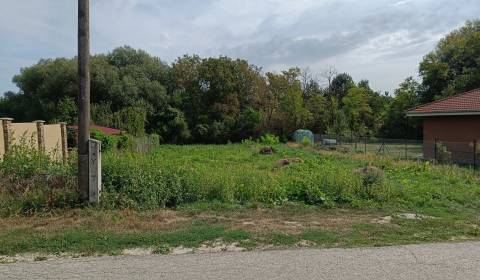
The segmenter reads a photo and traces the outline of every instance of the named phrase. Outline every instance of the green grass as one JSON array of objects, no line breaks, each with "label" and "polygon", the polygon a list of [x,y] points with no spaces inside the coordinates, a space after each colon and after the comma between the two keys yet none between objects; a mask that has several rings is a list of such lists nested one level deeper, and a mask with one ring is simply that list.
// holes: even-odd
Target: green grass
[{"label": "green grass", "polygon": [[[9,193],[0,190],[0,226],[0,255],[35,252],[52,254],[66,252],[85,254],[117,254],[126,248],[151,247],[155,253],[163,254],[178,246],[193,247],[220,239],[227,243],[237,243],[248,249],[264,246],[291,247],[305,240],[319,247],[381,246],[385,245],[472,239],[478,239],[480,222],[480,180],[470,169],[454,166],[433,165],[427,162],[397,161],[387,157],[355,155],[321,151],[310,148],[293,148],[286,145],[274,145],[274,155],[259,155],[260,146],[255,144],[162,146],[150,154],[108,152],[103,155],[104,192],[100,206],[81,209],[78,217],[63,216],[61,209],[75,206],[73,196],[61,192],[44,195],[30,185],[24,190]],[[150,213],[161,213],[165,208],[176,209],[175,213],[189,221],[184,224],[159,229],[153,228]],[[244,226],[245,219],[256,221],[263,212],[270,213],[266,220],[276,222],[259,231]],[[327,213],[349,222],[337,228],[328,224],[309,225],[308,220],[323,221]],[[71,224],[43,229],[35,224],[50,223],[49,216],[53,219],[71,219]],[[394,215],[405,212],[429,215],[435,218],[421,220],[405,220]],[[357,168],[373,165],[383,170],[381,174],[369,176],[355,172]],[[307,220],[304,227],[294,230],[285,229],[283,221]],[[389,215],[394,217],[391,224],[378,224],[370,222],[370,216],[381,217]],[[278,159],[299,157],[301,162],[281,167],[276,164]],[[125,220],[123,209],[129,213],[134,216]],[[113,215],[104,215],[104,211],[113,211]],[[123,222],[125,230],[117,229]],[[57,174],[71,173],[67,170]],[[16,219],[25,220],[21,224]]]},{"label": "green grass", "polygon": [[97,231],[86,229],[73,228],[52,232],[47,232],[33,231],[24,229],[20,230],[11,230],[0,234],[0,255],[10,255],[29,252],[35,252],[55,254],[64,252],[79,253],[88,255],[98,253],[118,254],[124,249],[156,246],[155,252],[161,251],[162,246],[175,247],[179,246],[190,247],[197,247],[207,241],[213,241],[219,238],[223,238],[226,242],[233,242],[251,238],[249,233],[237,230],[229,230],[225,226],[218,224],[200,224],[194,223],[180,230],[165,232],[116,233],[109,231]]},{"label": "green grass", "polygon": [[[107,224],[103,229],[95,226],[96,217],[90,217],[88,222],[78,225],[63,226],[55,229],[40,229],[33,225],[14,226],[10,229],[4,228],[0,231],[0,256],[27,253],[55,254],[66,253],[82,255],[106,254],[115,255],[120,254],[124,249],[141,248],[150,248],[154,254],[168,254],[176,247],[196,248],[203,244],[212,244],[220,240],[224,244],[235,244],[248,250],[264,247],[283,248],[297,246],[308,241],[310,246],[321,248],[345,247],[381,246],[431,242],[477,240],[480,234],[480,221],[476,219],[458,219],[439,217],[421,220],[412,220],[396,217],[389,224],[379,224],[354,220],[343,226],[337,228],[324,225],[308,226],[297,231],[285,231],[275,226],[260,231],[242,228],[242,219],[247,218],[254,220],[259,219],[256,210],[242,208],[241,214],[228,212],[231,210],[211,210],[204,212],[209,218],[193,215],[191,220],[180,227],[155,230],[139,228],[127,231],[110,229]],[[277,222],[277,226],[304,214],[307,218],[316,213],[322,216],[321,209],[310,209],[300,205],[291,205],[286,209],[282,207],[267,210],[275,217],[282,217]],[[351,219],[359,214],[357,209],[345,209],[335,214],[338,219]],[[148,221],[149,216],[138,216],[137,219]],[[38,224],[49,224],[38,217]],[[312,217],[312,220],[321,220],[321,216]],[[87,217],[90,213],[83,213],[83,218]]]},{"label": "green grass", "polygon": [[[469,169],[453,166],[435,166],[425,162],[399,162],[386,157],[354,155],[345,155],[338,153],[326,153],[308,149],[294,149],[284,145],[276,145],[274,155],[259,155],[259,145],[233,144],[221,145],[162,146],[152,154],[110,153],[104,154],[104,171],[105,193],[103,205],[108,208],[120,208],[153,209],[167,207],[177,207],[194,202],[205,203],[211,206],[214,201],[218,207],[228,207],[233,204],[252,204],[257,203],[279,205],[289,201],[332,207],[357,207],[399,209],[414,211],[425,211],[437,214],[459,213],[473,216],[480,208],[480,200],[476,199],[480,193],[479,179]],[[385,174],[377,183],[354,171],[369,164],[382,168]],[[303,162],[281,167],[275,165],[278,159],[300,157]]]}]

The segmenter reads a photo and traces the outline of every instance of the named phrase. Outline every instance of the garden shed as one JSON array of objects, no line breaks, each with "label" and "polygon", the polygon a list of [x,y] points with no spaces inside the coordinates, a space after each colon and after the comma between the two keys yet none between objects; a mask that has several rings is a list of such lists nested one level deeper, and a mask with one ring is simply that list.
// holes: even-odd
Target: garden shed
[{"label": "garden shed", "polygon": [[423,117],[423,146],[424,157],[430,159],[437,158],[440,153],[447,153],[453,162],[472,164],[479,161],[478,156],[480,148],[480,88],[418,106],[408,111],[406,116],[413,117]]}]

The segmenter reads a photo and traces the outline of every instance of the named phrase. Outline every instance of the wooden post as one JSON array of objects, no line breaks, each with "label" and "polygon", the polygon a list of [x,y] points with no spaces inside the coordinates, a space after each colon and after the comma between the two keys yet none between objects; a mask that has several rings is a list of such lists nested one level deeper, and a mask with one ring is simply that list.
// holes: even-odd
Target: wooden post
[{"label": "wooden post", "polygon": [[9,151],[12,139],[11,122],[12,124],[13,119],[11,118],[0,118],[0,119],[2,122],[2,128],[4,140],[4,152],[6,153]]},{"label": "wooden post", "polygon": [[67,130],[66,123],[62,122],[61,124],[60,122],[61,130],[61,142],[62,158],[64,163],[67,163],[68,159],[68,147],[67,134]]},{"label": "wooden post", "polygon": [[434,141],[434,160],[436,164],[437,161],[437,139],[435,136]]},{"label": "wooden post", "polygon": [[78,184],[81,198],[86,202],[89,198],[89,162],[88,155],[89,145],[88,141],[90,136],[89,128],[90,122],[90,73],[89,68],[90,52],[89,15],[89,0],[78,0],[78,62],[79,84],[79,96],[78,101],[79,105],[78,126]]},{"label": "wooden post", "polygon": [[45,151],[45,142],[44,127],[45,121],[41,120],[37,120],[33,122],[36,123],[37,133],[37,137],[38,149],[42,151]]}]

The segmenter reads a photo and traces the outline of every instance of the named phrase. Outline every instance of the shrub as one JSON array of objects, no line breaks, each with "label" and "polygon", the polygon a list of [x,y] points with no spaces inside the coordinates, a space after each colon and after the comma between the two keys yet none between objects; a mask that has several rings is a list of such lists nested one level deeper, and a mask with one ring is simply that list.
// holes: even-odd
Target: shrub
[{"label": "shrub", "polygon": [[281,142],[280,141],[279,137],[271,134],[264,134],[266,135],[262,135],[258,140],[258,142],[264,145],[277,145]]},{"label": "shrub", "polygon": [[302,139],[302,143],[301,141],[302,146],[306,146],[305,147],[313,145],[312,144],[312,143],[309,137],[305,136]]},{"label": "shrub", "polygon": [[436,161],[438,161],[440,163],[450,163],[452,158],[452,154],[442,142],[437,142],[435,147],[436,151]]},{"label": "shrub", "polygon": [[359,169],[362,171],[356,171],[361,174],[361,187],[357,189],[356,193],[359,198],[366,199],[370,199],[379,200],[383,196],[385,191],[384,184],[385,182],[384,177],[384,173],[382,170],[372,166],[367,166],[369,167]]},{"label": "shrub", "polygon": [[79,202],[77,192],[75,172],[75,157],[67,164],[58,161],[52,160],[50,155],[36,149],[34,146],[21,143],[22,144],[12,146],[10,152],[5,154],[0,162],[0,205],[5,205],[5,207],[0,207],[0,215],[5,216],[16,214],[32,214],[41,211],[46,211],[58,208],[65,208],[77,206]]},{"label": "shrub", "polygon": [[153,209],[168,207],[173,207],[185,201],[189,200],[189,192],[178,175],[171,172],[166,172],[147,162],[143,161],[144,156],[140,154],[125,153],[120,156],[113,154],[107,155],[102,171],[103,181],[102,205],[108,208],[131,208],[140,210]]},{"label": "shrub", "polygon": [[117,136],[107,135],[100,131],[95,129],[91,129],[90,133],[90,137],[101,142],[102,151],[106,151],[116,149],[118,148],[118,141],[119,137]]}]

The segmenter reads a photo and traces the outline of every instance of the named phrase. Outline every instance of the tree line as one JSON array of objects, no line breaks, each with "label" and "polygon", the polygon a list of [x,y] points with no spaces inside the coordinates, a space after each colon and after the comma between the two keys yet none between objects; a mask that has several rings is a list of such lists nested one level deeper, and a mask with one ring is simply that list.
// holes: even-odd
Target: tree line
[{"label": "tree line", "polygon": [[[420,104],[463,91],[480,87],[480,20],[468,22],[442,39],[433,51],[425,56],[419,66],[420,82],[412,77],[406,78],[392,94],[372,90],[367,80],[355,82],[348,73],[339,73],[332,67],[318,75],[307,69],[293,68],[279,72],[267,72],[243,59],[234,59],[223,56],[216,58],[204,58],[194,55],[186,55],[169,64],[146,52],[126,46],[115,49],[109,53],[94,55],[91,59],[91,110],[92,120],[95,124],[113,127],[127,131],[132,135],[158,134],[163,143],[218,143],[233,142],[267,133],[278,135],[284,140],[288,139],[295,130],[300,128],[309,129],[316,133],[368,135],[393,138],[421,138],[421,125],[418,119],[407,119],[404,111]],[[20,73],[13,77],[13,82],[19,87],[19,92],[6,92],[0,100],[0,115],[12,117],[19,121],[44,120],[48,122],[65,121],[70,124],[76,123],[77,111],[77,58],[40,59],[34,66],[21,69]]]}]

